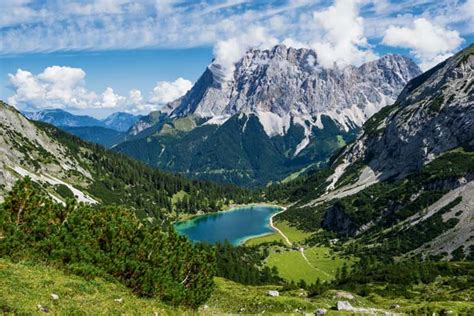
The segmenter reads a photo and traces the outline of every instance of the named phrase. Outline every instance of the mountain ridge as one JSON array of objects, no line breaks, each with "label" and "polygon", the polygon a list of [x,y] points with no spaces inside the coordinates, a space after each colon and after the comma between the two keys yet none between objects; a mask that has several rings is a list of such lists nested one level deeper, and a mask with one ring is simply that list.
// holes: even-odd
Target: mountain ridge
[{"label": "mountain ridge", "polygon": [[[130,130],[126,141],[113,149],[157,167],[182,173],[195,178],[209,179],[249,186],[264,186],[270,182],[279,181],[311,164],[315,166],[324,165],[335,151],[353,139],[365,120],[384,106],[391,103],[409,79],[421,73],[416,63],[405,57],[391,54],[358,67],[350,66],[339,69],[324,69],[317,63],[317,54],[314,50],[289,48],[281,44],[269,50],[250,49],[237,64],[233,76],[229,81],[222,73],[221,66],[213,63],[207,68],[191,89],[182,97],[166,105],[161,112],[153,112],[139,120]],[[229,146],[230,150],[217,156],[208,140],[226,136],[214,136],[219,133],[231,133],[239,135],[222,142],[222,146]],[[188,149],[197,159],[187,162],[178,156]],[[253,131],[257,134],[248,136],[247,123],[250,118],[256,127]],[[190,125],[184,130],[173,127],[187,120]],[[194,139],[192,147],[185,140]],[[257,159],[270,162],[266,166]],[[230,146],[230,141],[235,142],[237,146]],[[250,140],[254,136],[258,141]],[[254,147],[258,143],[262,147]]]},{"label": "mountain ridge", "polygon": [[[409,82],[393,105],[385,108],[366,122],[359,137],[334,158],[329,167],[293,184],[286,184],[289,189],[289,199],[294,203],[289,212],[277,216],[305,230],[316,231],[321,228],[334,233],[345,240],[352,237],[359,246],[364,256],[376,253],[407,258],[418,257],[444,259],[471,257],[474,250],[472,218],[474,187],[474,95],[473,87],[474,44],[467,48]],[[276,193],[284,188],[275,186]]]},{"label": "mountain ridge", "polygon": [[131,126],[135,124],[142,116],[140,115],[136,115],[124,112],[115,112],[103,119],[99,119],[86,115],[76,115],[61,109],[48,109],[35,112],[23,112],[24,115],[31,120],[40,121],[51,124],[58,127],[102,127],[112,129],[121,132],[125,132],[129,130]]}]

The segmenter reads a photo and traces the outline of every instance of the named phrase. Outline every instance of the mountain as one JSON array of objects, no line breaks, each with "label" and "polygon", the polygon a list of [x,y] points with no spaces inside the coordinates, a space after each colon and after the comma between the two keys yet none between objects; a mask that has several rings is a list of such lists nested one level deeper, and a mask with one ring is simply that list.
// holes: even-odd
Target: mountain
[{"label": "mountain", "polygon": [[53,109],[49,110],[44,110],[36,112],[25,112],[23,113],[28,119],[36,121],[40,121],[51,124],[57,126],[79,127],[86,126],[103,126],[103,123],[99,120],[90,116],[82,115],[75,115],[63,110],[59,109]]},{"label": "mountain", "polygon": [[52,110],[44,110],[36,112],[23,112],[24,115],[31,120],[44,122],[51,124],[77,136],[81,139],[99,144],[109,148],[123,141],[126,137],[125,132],[129,130],[143,116],[120,112],[113,113],[104,119],[100,120],[89,116],[79,115],[75,115],[60,109],[54,109]]},{"label": "mountain", "polygon": [[190,91],[179,99],[170,103],[160,112],[154,112],[138,121],[130,130],[129,139],[113,149],[149,164],[197,178],[228,182],[248,186],[260,186],[272,181],[280,180],[309,166],[318,167],[324,165],[332,154],[353,139],[364,122],[383,107],[392,103],[408,81],[421,73],[417,65],[409,59],[398,55],[388,55],[358,67],[350,66],[342,68],[325,69],[319,65],[317,53],[309,49],[295,49],[279,45],[269,50],[249,50],[237,64],[232,78],[225,77],[222,67],[214,63],[209,66]]},{"label": "mountain", "polygon": [[328,168],[312,175],[301,182],[279,187],[270,188],[269,197],[272,193],[285,195],[295,204],[290,210],[279,217],[302,229],[315,232],[321,228],[331,231],[344,240],[352,237],[360,247],[360,253],[403,257],[464,258],[474,255],[473,225],[474,195],[474,89],[472,76],[474,68],[474,44],[409,82],[393,105],[383,109],[364,124],[362,135],[343,150]]},{"label": "mountain", "polygon": [[171,218],[176,216],[191,203],[195,211],[214,211],[229,203],[249,201],[255,194],[243,189],[204,182],[186,180],[179,176],[164,173],[116,153],[110,152],[101,147],[85,142],[50,125],[40,122],[30,121],[12,107],[2,102],[0,102],[0,152],[0,201],[19,179],[27,175],[36,183],[42,186],[54,200],[64,203],[67,198],[75,197],[79,202],[107,205],[124,205],[136,210],[139,215],[153,220],[159,218]]},{"label": "mountain", "polygon": [[115,112],[110,115],[101,121],[105,127],[112,129],[117,131],[124,132],[128,131],[141,117],[140,115],[134,115],[129,113],[121,112]]}]

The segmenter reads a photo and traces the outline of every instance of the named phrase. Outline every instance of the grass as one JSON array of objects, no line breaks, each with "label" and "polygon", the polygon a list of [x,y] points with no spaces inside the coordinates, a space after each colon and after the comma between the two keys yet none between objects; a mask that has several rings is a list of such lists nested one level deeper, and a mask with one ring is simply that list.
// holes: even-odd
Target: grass
[{"label": "grass", "polygon": [[272,233],[267,235],[253,238],[246,241],[244,245],[251,246],[257,245],[265,243],[279,242],[284,243],[284,241],[282,237],[279,233]]},{"label": "grass", "polygon": [[318,273],[320,276],[321,280],[329,280],[334,278],[336,273],[337,268],[341,268],[346,262],[349,266],[355,262],[355,258],[346,258],[342,257],[336,253],[332,252],[330,248],[326,247],[310,247],[312,248],[305,249],[304,252],[307,258],[311,265],[318,269]]},{"label": "grass", "polygon": [[[289,225],[285,220],[281,222],[274,222],[274,225],[284,233],[292,243],[301,243],[307,238],[311,236],[311,233],[307,233]],[[244,244],[250,246],[273,242],[278,242],[285,243],[285,241],[282,237],[278,232],[274,232],[274,233],[267,235],[250,239]]]},{"label": "grass", "polygon": [[297,178],[301,175],[305,173],[308,169],[312,168],[315,164],[311,164],[297,171],[292,173],[282,180],[279,182],[284,183],[286,183],[291,181]]},{"label": "grass", "polygon": [[[215,281],[217,286],[215,291],[208,302],[208,308],[201,307],[200,312],[206,311],[210,314],[215,315],[227,313],[248,313],[252,314],[261,313],[280,313],[282,314],[295,313],[296,310],[310,312],[314,312],[316,305],[300,295],[301,291],[295,291],[281,292],[281,286],[247,286],[224,279],[216,277]],[[271,297],[266,294],[270,290],[280,290],[280,297]]]},{"label": "grass", "polygon": [[289,223],[285,221],[281,221],[283,222],[279,222],[275,223],[276,227],[278,227],[288,238],[292,243],[300,243],[304,241],[304,240],[312,235],[312,233],[306,232],[305,232],[294,227],[289,225]]},{"label": "grass", "polygon": [[[78,276],[67,274],[52,267],[28,263],[29,262],[16,263],[0,258],[0,314],[42,315],[37,308],[38,304],[47,307],[50,315],[152,315],[156,312],[160,315],[169,315],[196,314],[213,315],[242,313],[253,314],[260,313],[294,315],[305,313],[313,313],[318,308],[328,309],[328,315],[347,315],[347,313],[332,310],[337,301],[336,290],[330,290],[317,297],[307,298],[304,290],[283,291],[281,286],[274,285],[260,286],[247,286],[221,278],[215,278],[216,288],[210,299],[197,312],[168,306],[155,299],[137,297],[129,289],[118,283],[98,278],[90,280],[86,280]],[[440,279],[432,284],[415,286],[416,298],[385,297],[375,294],[381,290],[375,285],[369,286],[370,294],[366,297],[355,296],[350,302],[353,306],[387,309],[391,304],[400,304],[401,308],[397,312],[420,314],[420,308],[424,308],[428,311],[437,312],[451,310],[453,315],[472,315],[474,308],[471,298],[474,293],[472,288],[461,292],[452,290]],[[271,297],[266,294],[270,290],[279,290],[280,297]],[[59,295],[59,300],[54,301],[51,297],[53,293]],[[324,257],[328,253],[321,249],[318,253]],[[114,300],[123,298],[121,303]],[[297,261],[302,257],[293,258]]]},{"label": "grass", "polygon": [[315,269],[306,262],[299,251],[295,250],[286,250],[279,252],[273,251],[270,255],[267,260],[267,265],[271,267],[276,266],[279,272],[280,276],[287,280],[298,282],[299,280],[303,280],[307,283],[314,283],[318,277]]},{"label": "grass", "polygon": [[[0,258],[0,313],[7,314],[40,314],[37,307],[38,303],[48,308],[51,314],[62,315],[96,315],[100,314],[115,315],[121,314],[136,315],[140,314],[151,315],[154,311],[160,314],[171,314],[179,310],[167,306],[155,299],[138,298],[127,288],[120,284],[97,278],[92,280],[86,280],[80,277],[66,274],[54,268],[24,263],[13,263]],[[53,301],[51,297],[53,293],[59,295],[59,300]],[[124,302],[120,303],[113,300],[122,298]]]}]

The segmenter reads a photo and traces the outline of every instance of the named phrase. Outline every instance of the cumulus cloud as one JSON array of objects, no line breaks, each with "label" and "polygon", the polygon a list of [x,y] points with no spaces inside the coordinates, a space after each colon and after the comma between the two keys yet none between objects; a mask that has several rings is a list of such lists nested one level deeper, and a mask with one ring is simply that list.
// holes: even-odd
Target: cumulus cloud
[{"label": "cumulus cloud", "polygon": [[127,98],[115,94],[113,89],[109,87],[100,95],[86,89],[84,81],[86,74],[82,69],[78,68],[55,66],[44,68],[44,71],[37,75],[33,75],[31,72],[20,69],[14,74],[9,74],[10,83],[15,92],[13,96],[8,99],[9,103],[18,107],[36,109],[61,108],[75,109],[98,108],[115,108],[122,105]]},{"label": "cumulus cloud", "polygon": [[335,0],[334,4],[322,10],[312,12],[312,16],[308,20],[307,15],[302,16],[300,23],[307,28],[299,34],[293,34],[301,37],[301,33],[305,34],[301,40],[292,36],[286,37],[282,40],[270,34],[275,31],[283,32],[287,21],[279,16],[272,17],[266,27],[252,25],[244,32],[229,39],[218,41],[214,47],[215,64],[221,66],[222,77],[227,80],[231,78],[235,64],[249,48],[267,49],[279,43],[296,48],[307,47],[314,48],[318,55],[318,61],[323,67],[344,66],[350,64],[359,64],[377,58],[376,54],[372,51],[364,34],[364,20],[359,14],[360,0]]},{"label": "cumulus cloud", "polygon": [[460,36],[459,32],[447,29],[432,23],[424,18],[417,18],[413,23],[412,27],[406,27],[392,26],[388,28],[383,38],[383,43],[390,46],[405,48],[410,49],[412,54],[420,61],[420,66],[425,70],[430,68],[450,56],[462,44],[463,40]]},{"label": "cumulus cloud", "polygon": [[331,67],[335,64],[341,65],[354,64],[359,64],[376,58],[376,56],[370,48],[367,39],[364,35],[364,20],[359,14],[359,1],[355,0],[336,0],[333,5],[325,10],[314,12],[313,16],[316,23],[320,25],[325,32],[321,40],[311,43],[311,46],[316,49],[321,64],[326,67]]},{"label": "cumulus cloud", "polygon": [[191,89],[192,85],[191,81],[184,79],[180,77],[174,81],[171,82],[167,81],[159,81],[154,88],[149,102],[153,104],[159,105],[163,105],[170,102],[175,100],[184,95],[187,91]]},{"label": "cumulus cloud", "polygon": [[266,30],[262,27],[250,27],[246,32],[234,37],[218,42],[214,47],[215,64],[220,65],[223,77],[227,80],[231,78],[235,68],[235,64],[244,54],[249,48],[260,48],[262,49],[272,47],[278,43],[277,39],[267,34]]},{"label": "cumulus cloud", "polygon": [[192,86],[192,82],[183,78],[179,78],[174,81],[159,81],[146,101],[139,89],[132,89],[127,97],[115,93],[112,87],[108,87],[100,94],[86,88],[85,83],[86,72],[80,68],[74,68],[62,66],[52,66],[46,68],[40,73],[35,75],[28,71],[20,69],[14,74],[9,74],[10,84],[14,91],[14,95],[7,100],[10,104],[23,109],[36,110],[56,108],[79,110],[90,109],[118,109],[141,113],[145,113],[158,109],[165,104],[175,100],[185,94]]}]

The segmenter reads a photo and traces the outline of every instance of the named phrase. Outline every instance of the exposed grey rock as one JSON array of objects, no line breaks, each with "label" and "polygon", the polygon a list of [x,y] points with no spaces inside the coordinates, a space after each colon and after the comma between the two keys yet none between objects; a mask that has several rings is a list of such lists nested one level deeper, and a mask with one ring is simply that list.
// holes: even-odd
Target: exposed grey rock
[{"label": "exposed grey rock", "polygon": [[323,308],[320,308],[315,311],[315,316],[321,316],[326,314],[327,312],[327,310]]},{"label": "exposed grey rock", "polygon": [[346,301],[337,301],[336,307],[338,311],[344,310],[349,311],[350,311],[354,309],[350,303]]},{"label": "exposed grey rock", "polygon": [[316,51],[304,48],[296,49],[282,45],[278,45],[269,50],[250,49],[237,64],[231,79],[223,78],[220,66],[212,63],[191,90],[183,97],[171,103],[169,107],[174,108],[170,115],[181,116],[193,113],[203,118],[228,117],[240,113],[252,113],[257,114],[268,135],[284,134],[292,120],[306,128],[313,126],[321,127],[321,115],[329,116],[346,129],[364,124],[365,120],[387,104],[391,104],[408,81],[421,73],[417,65],[408,58],[392,54],[384,56],[378,60],[364,64],[359,67],[349,66],[341,68],[325,69],[319,65]]},{"label": "exposed grey rock", "polygon": [[46,306],[40,305],[42,304],[37,304],[37,306],[36,306],[38,310],[45,313],[49,313],[49,308]]},{"label": "exposed grey rock", "polygon": [[59,295],[58,295],[54,293],[52,293],[51,296],[52,300],[59,300]]},{"label": "exposed grey rock", "polygon": [[346,161],[353,161],[364,158],[372,170],[379,174],[381,179],[391,177],[402,178],[408,174],[419,169],[424,165],[448,150],[464,145],[472,144],[474,140],[474,87],[472,83],[474,79],[474,44],[410,82],[401,93],[396,102],[396,106],[381,121],[377,129],[365,134],[346,151],[343,155]]},{"label": "exposed grey rock", "polygon": [[275,290],[271,290],[267,292],[267,295],[273,297],[277,297],[279,296],[279,292]]},{"label": "exposed grey rock", "polygon": [[343,291],[338,291],[337,293],[336,291],[335,297],[338,298],[345,298],[351,300],[355,299],[354,298],[354,295],[352,293]]}]

